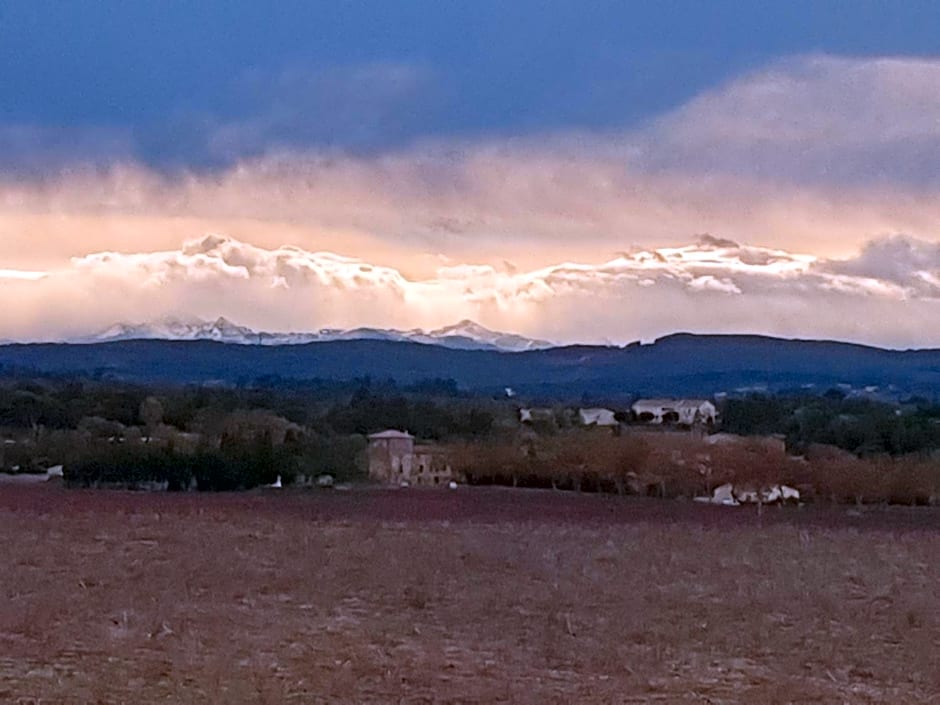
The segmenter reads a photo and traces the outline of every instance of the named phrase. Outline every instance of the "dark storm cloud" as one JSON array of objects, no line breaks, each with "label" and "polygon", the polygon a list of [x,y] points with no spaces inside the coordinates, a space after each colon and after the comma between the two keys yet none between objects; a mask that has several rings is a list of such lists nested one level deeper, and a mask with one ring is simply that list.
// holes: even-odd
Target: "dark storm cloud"
[{"label": "dark storm cloud", "polygon": [[[484,0],[462,3],[416,0],[406,3],[283,0],[277,3],[219,0],[142,3],[113,0],[0,0],[0,87],[0,126],[45,130],[112,131],[121,145],[120,158],[130,154],[151,165],[200,166],[226,164],[274,147],[368,150],[394,149],[423,138],[476,138],[576,130],[592,131],[631,128],[711,87],[782,56],[818,51],[859,55],[937,55],[940,4],[912,1],[901,4],[867,0],[854,3],[849,14],[842,2],[820,0],[746,4],[734,1],[642,3],[519,0],[513,3]],[[61,149],[62,161],[113,152]],[[4,152],[8,162],[27,163],[24,153]],[[38,149],[44,155],[61,140],[48,139]]]}]

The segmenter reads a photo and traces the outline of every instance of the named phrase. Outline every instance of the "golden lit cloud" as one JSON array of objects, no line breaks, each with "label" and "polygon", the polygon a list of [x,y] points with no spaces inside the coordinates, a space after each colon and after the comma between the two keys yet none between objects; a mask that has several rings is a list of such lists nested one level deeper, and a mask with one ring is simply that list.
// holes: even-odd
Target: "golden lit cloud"
[{"label": "golden lit cloud", "polygon": [[[409,277],[394,267],[329,252],[311,252],[291,245],[268,249],[218,235],[208,235],[173,250],[134,253],[102,252],[81,257],[40,279],[0,279],[0,289],[19,302],[0,331],[5,337],[54,337],[87,335],[116,321],[145,321],[177,314],[206,318],[222,315],[258,329],[307,331],[327,327],[438,327],[467,317],[493,327],[564,341],[626,341],[664,334],[676,329],[699,331],[738,330],[816,337],[835,337],[894,345],[925,343],[938,344],[940,320],[940,248],[928,242],[898,237],[870,243],[853,258],[834,260],[772,248],[743,245],[706,236],[691,245],[624,252],[610,260],[593,263],[569,262],[528,270],[486,265],[443,265],[429,277]],[[906,252],[888,269],[872,254],[887,251]],[[917,310],[916,322],[905,314]]]}]

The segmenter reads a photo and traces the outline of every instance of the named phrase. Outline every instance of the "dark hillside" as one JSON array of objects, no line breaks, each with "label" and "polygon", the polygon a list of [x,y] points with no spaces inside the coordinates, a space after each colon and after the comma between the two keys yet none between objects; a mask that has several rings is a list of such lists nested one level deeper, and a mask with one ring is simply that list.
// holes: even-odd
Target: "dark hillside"
[{"label": "dark hillside", "polygon": [[787,340],[759,336],[675,334],[646,345],[622,347],[574,346],[519,353],[459,350],[421,344],[366,340],[312,343],[307,345],[262,347],[201,341],[188,342],[144,340],[88,345],[42,344],[0,346],[0,365],[9,372],[12,368],[45,373],[97,375],[126,381],[243,384],[269,374],[288,379],[346,379],[367,376],[407,383],[433,378],[452,378],[463,388],[481,391],[497,391],[507,386],[526,392],[562,396],[589,394],[707,394],[747,387],[787,389],[811,385],[824,389],[840,383],[861,387],[870,385],[934,397],[940,392],[940,350],[893,351],[839,342]]}]

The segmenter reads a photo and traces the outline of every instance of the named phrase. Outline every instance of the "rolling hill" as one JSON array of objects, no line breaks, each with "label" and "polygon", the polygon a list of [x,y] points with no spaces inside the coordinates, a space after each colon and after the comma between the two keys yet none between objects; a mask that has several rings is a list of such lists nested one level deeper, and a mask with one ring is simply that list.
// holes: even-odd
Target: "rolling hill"
[{"label": "rolling hill", "polygon": [[605,397],[632,395],[698,395],[749,389],[779,390],[804,387],[821,391],[840,384],[859,389],[871,386],[891,395],[919,394],[934,398],[940,395],[940,350],[895,351],[841,342],[790,340],[748,335],[709,335],[675,334],[645,345],[635,344],[626,347],[572,346],[517,352],[457,349],[414,342],[360,339],[285,345],[234,345],[211,341],[130,340],[90,344],[13,344],[0,346],[0,366],[8,372],[14,369],[49,374],[94,375],[135,382],[245,384],[265,376],[291,380],[314,379],[342,380],[368,376],[406,383],[435,378],[453,378],[463,389],[496,393],[508,386],[521,393],[570,398],[586,395]]}]

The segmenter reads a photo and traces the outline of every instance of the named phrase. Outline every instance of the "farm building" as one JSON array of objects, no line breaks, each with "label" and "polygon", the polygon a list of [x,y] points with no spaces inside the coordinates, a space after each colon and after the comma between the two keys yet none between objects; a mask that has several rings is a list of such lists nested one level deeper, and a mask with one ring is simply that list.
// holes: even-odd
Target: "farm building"
[{"label": "farm building", "polygon": [[369,436],[368,460],[370,478],[380,482],[398,485],[406,484],[411,485],[444,486],[456,478],[441,448],[428,444],[416,444],[414,436],[406,432],[395,430],[386,430]]},{"label": "farm building", "polygon": [[714,423],[717,415],[716,407],[710,401],[699,399],[642,399],[635,402],[631,408],[634,418],[638,421],[654,424],[677,423],[689,425]]},{"label": "farm building", "polygon": [[578,419],[580,424],[584,426],[617,426],[619,422],[615,418],[615,412],[611,410],[603,408],[582,408],[578,410]]}]

